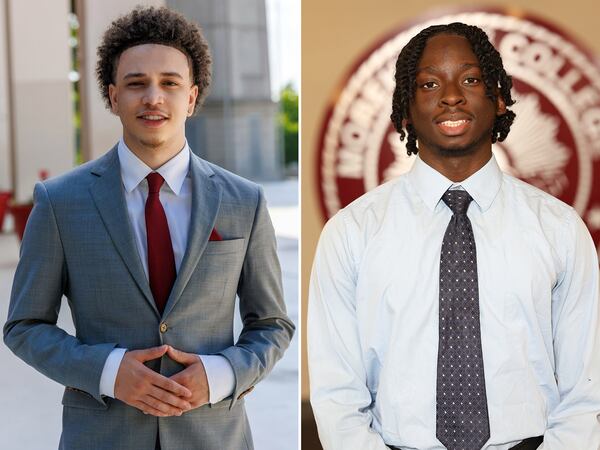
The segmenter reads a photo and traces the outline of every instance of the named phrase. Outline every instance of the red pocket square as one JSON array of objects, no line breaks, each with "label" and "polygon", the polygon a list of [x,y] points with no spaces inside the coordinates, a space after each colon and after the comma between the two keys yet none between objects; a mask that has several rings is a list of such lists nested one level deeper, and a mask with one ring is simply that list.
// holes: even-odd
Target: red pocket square
[{"label": "red pocket square", "polygon": [[222,241],[222,238],[215,228],[214,227],[210,235],[209,241]]}]

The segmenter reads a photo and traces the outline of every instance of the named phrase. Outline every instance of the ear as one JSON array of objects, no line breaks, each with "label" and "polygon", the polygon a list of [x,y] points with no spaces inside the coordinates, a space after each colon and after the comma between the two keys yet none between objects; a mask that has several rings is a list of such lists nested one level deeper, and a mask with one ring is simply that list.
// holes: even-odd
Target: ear
[{"label": "ear", "polygon": [[111,105],[111,110],[114,114],[118,114],[118,99],[117,90],[116,86],[111,83],[108,88],[108,92]]},{"label": "ear", "polygon": [[507,109],[506,104],[502,96],[498,95],[497,97],[496,106],[496,116],[500,116],[506,113]]},{"label": "ear", "polygon": [[411,123],[410,120],[410,118],[407,118],[403,119],[401,123],[402,127],[402,128],[407,129],[407,125]]},{"label": "ear", "polygon": [[187,116],[189,117],[194,113],[196,102],[196,100],[198,96],[199,90],[197,85],[193,85],[190,90],[188,101],[188,107]]}]

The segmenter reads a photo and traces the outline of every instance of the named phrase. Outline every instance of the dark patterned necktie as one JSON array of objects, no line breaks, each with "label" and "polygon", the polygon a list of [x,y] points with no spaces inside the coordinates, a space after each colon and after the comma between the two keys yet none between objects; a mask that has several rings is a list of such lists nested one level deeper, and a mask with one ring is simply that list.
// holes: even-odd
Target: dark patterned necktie
[{"label": "dark patterned necktie", "polygon": [[149,192],[145,207],[145,216],[147,236],[148,270],[150,287],[158,310],[162,314],[176,277],[176,270],[171,239],[167,219],[162,205],[159,198],[160,189],[165,179],[158,173],[154,172],[147,176]]},{"label": "dark patterned necktie", "polygon": [[490,437],[480,331],[477,265],[475,243],[471,223],[466,214],[472,198],[465,190],[449,190],[441,197],[453,213],[443,239],[440,262],[439,305],[439,339],[437,381],[437,406],[436,435],[440,442],[449,450],[480,450]]}]

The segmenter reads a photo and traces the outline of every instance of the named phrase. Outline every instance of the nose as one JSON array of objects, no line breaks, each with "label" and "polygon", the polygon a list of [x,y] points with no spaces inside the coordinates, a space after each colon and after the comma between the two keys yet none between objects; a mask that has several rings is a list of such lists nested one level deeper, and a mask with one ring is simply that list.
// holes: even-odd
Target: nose
[{"label": "nose", "polygon": [[161,104],[164,102],[164,98],[163,93],[159,86],[150,83],[145,91],[142,100],[144,104],[151,105]]},{"label": "nose", "polygon": [[462,104],[466,101],[463,93],[461,87],[454,83],[447,83],[444,87],[441,93],[440,100],[441,105],[446,106],[454,106]]}]

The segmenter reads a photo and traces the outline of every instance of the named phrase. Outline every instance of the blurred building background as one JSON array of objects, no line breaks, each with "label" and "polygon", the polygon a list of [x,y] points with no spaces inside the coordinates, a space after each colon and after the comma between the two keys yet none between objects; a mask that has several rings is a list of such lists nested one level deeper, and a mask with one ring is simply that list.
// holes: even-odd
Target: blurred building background
[{"label": "blurred building background", "polygon": [[[302,449],[319,450],[320,446],[309,403],[309,381],[306,363],[306,323],[308,284],[316,245],[326,219],[358,195],[381,182],[404,171],[411,163],[396,136],[388,135],[389,115],[381,114],[379,103],[381,96],[388,96],[387,104],[391,108],[390,84],[393,89],[393,70],[385,67],[391,46],[397,52],[395,38],[402,32],[449,14],[457,14],[461,11],[486,11],[490,8],[501,10],[504,17],[511,17],[518,21],[531,14],[546,22],[543,28],[561,35],[566,34],[574,44],[564,61],[584,47],[586,71],[592,80],[597,77],[600,51],[600,30],[597,21],[600,5],[590,0],[574,0],[570,2],[551,0],[435,0],[428,2],[401,2],[390,0],[367,2],[356,0],[302,0],[302,220],[301,267],[302,337]],[[564,102],[547,125],[538,123],[515,124],[506,154],[514,149],[523,153],[516,159],[521,164],[545,168],[537,173],[550,174],[550,166],[564,164],[558,154],[569,146],[569,163],[578,167],[568,173],[568,183],[563,183],[565,172],[556,172],[554,177],[545,177],[550,191],[561,192],[560,197],[577,208],[595,239],[596,245],[600,245],[600,159],[595,139],[581,139],[571,146],[550,137],[536,154],[534,163],[528,141],[542,130],[551,130],[556,123],[554,117],[560,116],[570,123],[559,130],[574,129],[581,125],[581,117],[570,112],[576,103],[574,94],[564,94],[572,87],[582,88],[585,83],[575,77],[572,86],[565,80],[551,79],[552,68],[540,71],[538,90],[545,91],[544,106],[552,104],[547,99],[556,93]],[[532,62],[539,61],[541,66],[557,56],[556,41],[543,41],[541,33],[537,38],[529,36],[523,43],[523,48],[535,41],[529,52]],[[362,121],[375,130],[365,138],[360,127],[348,131],[347,151],[356,143],[356,150],[343,153],[339,137],[349,123]],[[598,83],[593,80],[594,87],[579,95],[588,108],[598,108]],[[524,79],[524,64],[504,56],[505,64],[521,71],[514,77]],[[567,74],[571,68],[554,65],[559,78]],[[530,98],[521,96],[515,108],[528,106]],[[576,187],[586,195],[566,194]],[[524,111],[521,117],[537,115]],[[543,181],[528,177],[530,182]],[[368,75],[374,83],[368,84]]]},{"label": "blurred building background", "polygon": [[[192,150],[200,156],[247,178],[264,181],[282,179],[294,167],[293,152],[284,148],[286,140],[279,100],[281,93],[291,92],[296,95],[299,75],[279,67],[288,61],[292,49],[282,47],[281,43],[299,47],[299,36],[294,37],[288,24],[293,6],[282,0],[74,0],[29,1],[2,0],[0,4],[0,191],[13,191],[15,199],[20,202],[30,199],[33,187],[42,170],[53,176],[63,173],[78,163],[100,156],[112,147],[121,136],[121,123],[105,108],[98,91],[95,77],[96,49],[103,33],[112,20],[140,4],[172,7],[200,24],[211,47],[214,59],[211,92],[199,114],[188,121],[186,131]],[[291,69],[299,71],[299,63]]]}]

